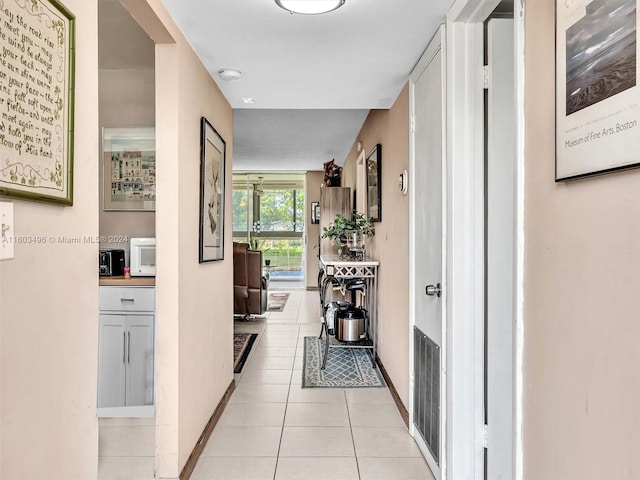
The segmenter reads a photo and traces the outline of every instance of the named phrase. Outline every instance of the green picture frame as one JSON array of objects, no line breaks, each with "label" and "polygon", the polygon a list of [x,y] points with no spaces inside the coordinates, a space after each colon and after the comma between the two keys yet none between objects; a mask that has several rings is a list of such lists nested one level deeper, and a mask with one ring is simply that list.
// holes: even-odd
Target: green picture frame
[{"label": "green picture frame", "polygon": [[75,16],[61,3],[55,0],[31,0],[27,2],[5,2],[0,12],[0,23],[9,27],[3,29],[6,35],[0,36],[0,46],[6,54],[0,61],[0,68],[3,87],[0,91],[0,104],[7,115],[0,124],[0,195],[34,201],[53,203],[68,206],[73,205],[74,102],[75,78]]}]

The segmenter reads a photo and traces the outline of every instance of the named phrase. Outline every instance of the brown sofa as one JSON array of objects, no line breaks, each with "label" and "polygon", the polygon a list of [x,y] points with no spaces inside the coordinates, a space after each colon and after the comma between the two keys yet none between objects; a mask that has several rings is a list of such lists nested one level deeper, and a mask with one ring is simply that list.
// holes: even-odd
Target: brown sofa
[{"label": "brown sofa", "polygon": [[234,285],[234,315],[240,315],[244,316],[253,315],[261,315],[265,313],[267,308],[267,302],[268,278],[263,275],[263,263],[261,250],[250,250],[248,244],[234,242],[233,247]]}]

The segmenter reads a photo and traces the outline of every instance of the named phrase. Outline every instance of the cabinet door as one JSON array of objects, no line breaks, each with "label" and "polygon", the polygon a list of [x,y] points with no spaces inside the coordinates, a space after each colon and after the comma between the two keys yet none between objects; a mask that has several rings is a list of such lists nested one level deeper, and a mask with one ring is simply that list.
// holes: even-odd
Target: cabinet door
[{"label": "cabinet door", "polygon": [[132,406],[153,405],[153,383],[154,336],[153,331],[154,315],[133,315],[129,314],[127,318],[127,344],[126,359],[127,364],[126,383],[126,406]]},{"label": "cabinet door", "polygon": [[99,318],[99,345],[98,398],[98,407],[112,407],[125,406],[125,356],[126,334],[126,317],[123,315],[101,314]]}]

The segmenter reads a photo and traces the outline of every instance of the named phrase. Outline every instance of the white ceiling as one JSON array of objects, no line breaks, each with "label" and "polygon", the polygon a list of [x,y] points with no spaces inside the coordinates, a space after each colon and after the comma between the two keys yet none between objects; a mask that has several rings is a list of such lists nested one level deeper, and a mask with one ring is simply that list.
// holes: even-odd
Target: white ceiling
[{"label": "white ceiling", "polygon": [[[162,0],[234,109],[234,170],[320,170],[323,163],[333,158],[342,164],[354,142],[369,109],[390,108],[407,80],[409,74],[441,22],[453,0],[347,0],[342,8],[324,15],[295,15],[280,9],[273,0]],[[217,73],[221,68],[233,68],[242,71],[242,81],[222,82]],[[255,104],[244,105],[242,97],[255,98]]]},{"label": "white ceiling", "polygon": [[299,171],[320,170],[324,162],[335,159],[341,163],[345,160],[368,113],[368,110],[302,110],[240,109],[234,111],[234,170],[256,171],[271,170]]},{"label": "white ceiling", "polygon": [[[451,0],[349,0],[338,10],[322,15],[303,15],[291,14],[277,6],[273,0],[162,0],[217,83],[233,108],[302,109],[366,109],[391,107],[413,67],[426,47],[439,24],[443,22]],[[223,68],[235,68],[243,73],[242,81],[222,82],[216,73]],[[243,105],[242,97],[255,98],[255,105]]]}]

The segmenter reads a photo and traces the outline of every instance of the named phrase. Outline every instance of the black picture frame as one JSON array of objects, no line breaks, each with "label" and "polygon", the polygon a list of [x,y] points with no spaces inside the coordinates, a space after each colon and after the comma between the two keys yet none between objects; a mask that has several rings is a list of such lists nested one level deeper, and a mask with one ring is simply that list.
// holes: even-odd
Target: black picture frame
[{"label": "black picture frame", "polygon": [[380,222],[382,218],[381,191],[381,183],[382,173],[381,169],[382,153],[382,149],[381,144],[377,144],[370,152],[367,156],[365,161],[366,171],[366,189],[367,195],[366,216],[374,222]]},{"label": "black picture frame", "polygon": [[202,116],[201,123],[200,168],[199,234],[199,263],[219,261],[224,259],[224,230],[226,153],[226,142],[206,118]]},{"label": "black picture frame", "polygon": [[319,202],[311,202],[311,224],[319,224],[320,222],[320,206]]}]

